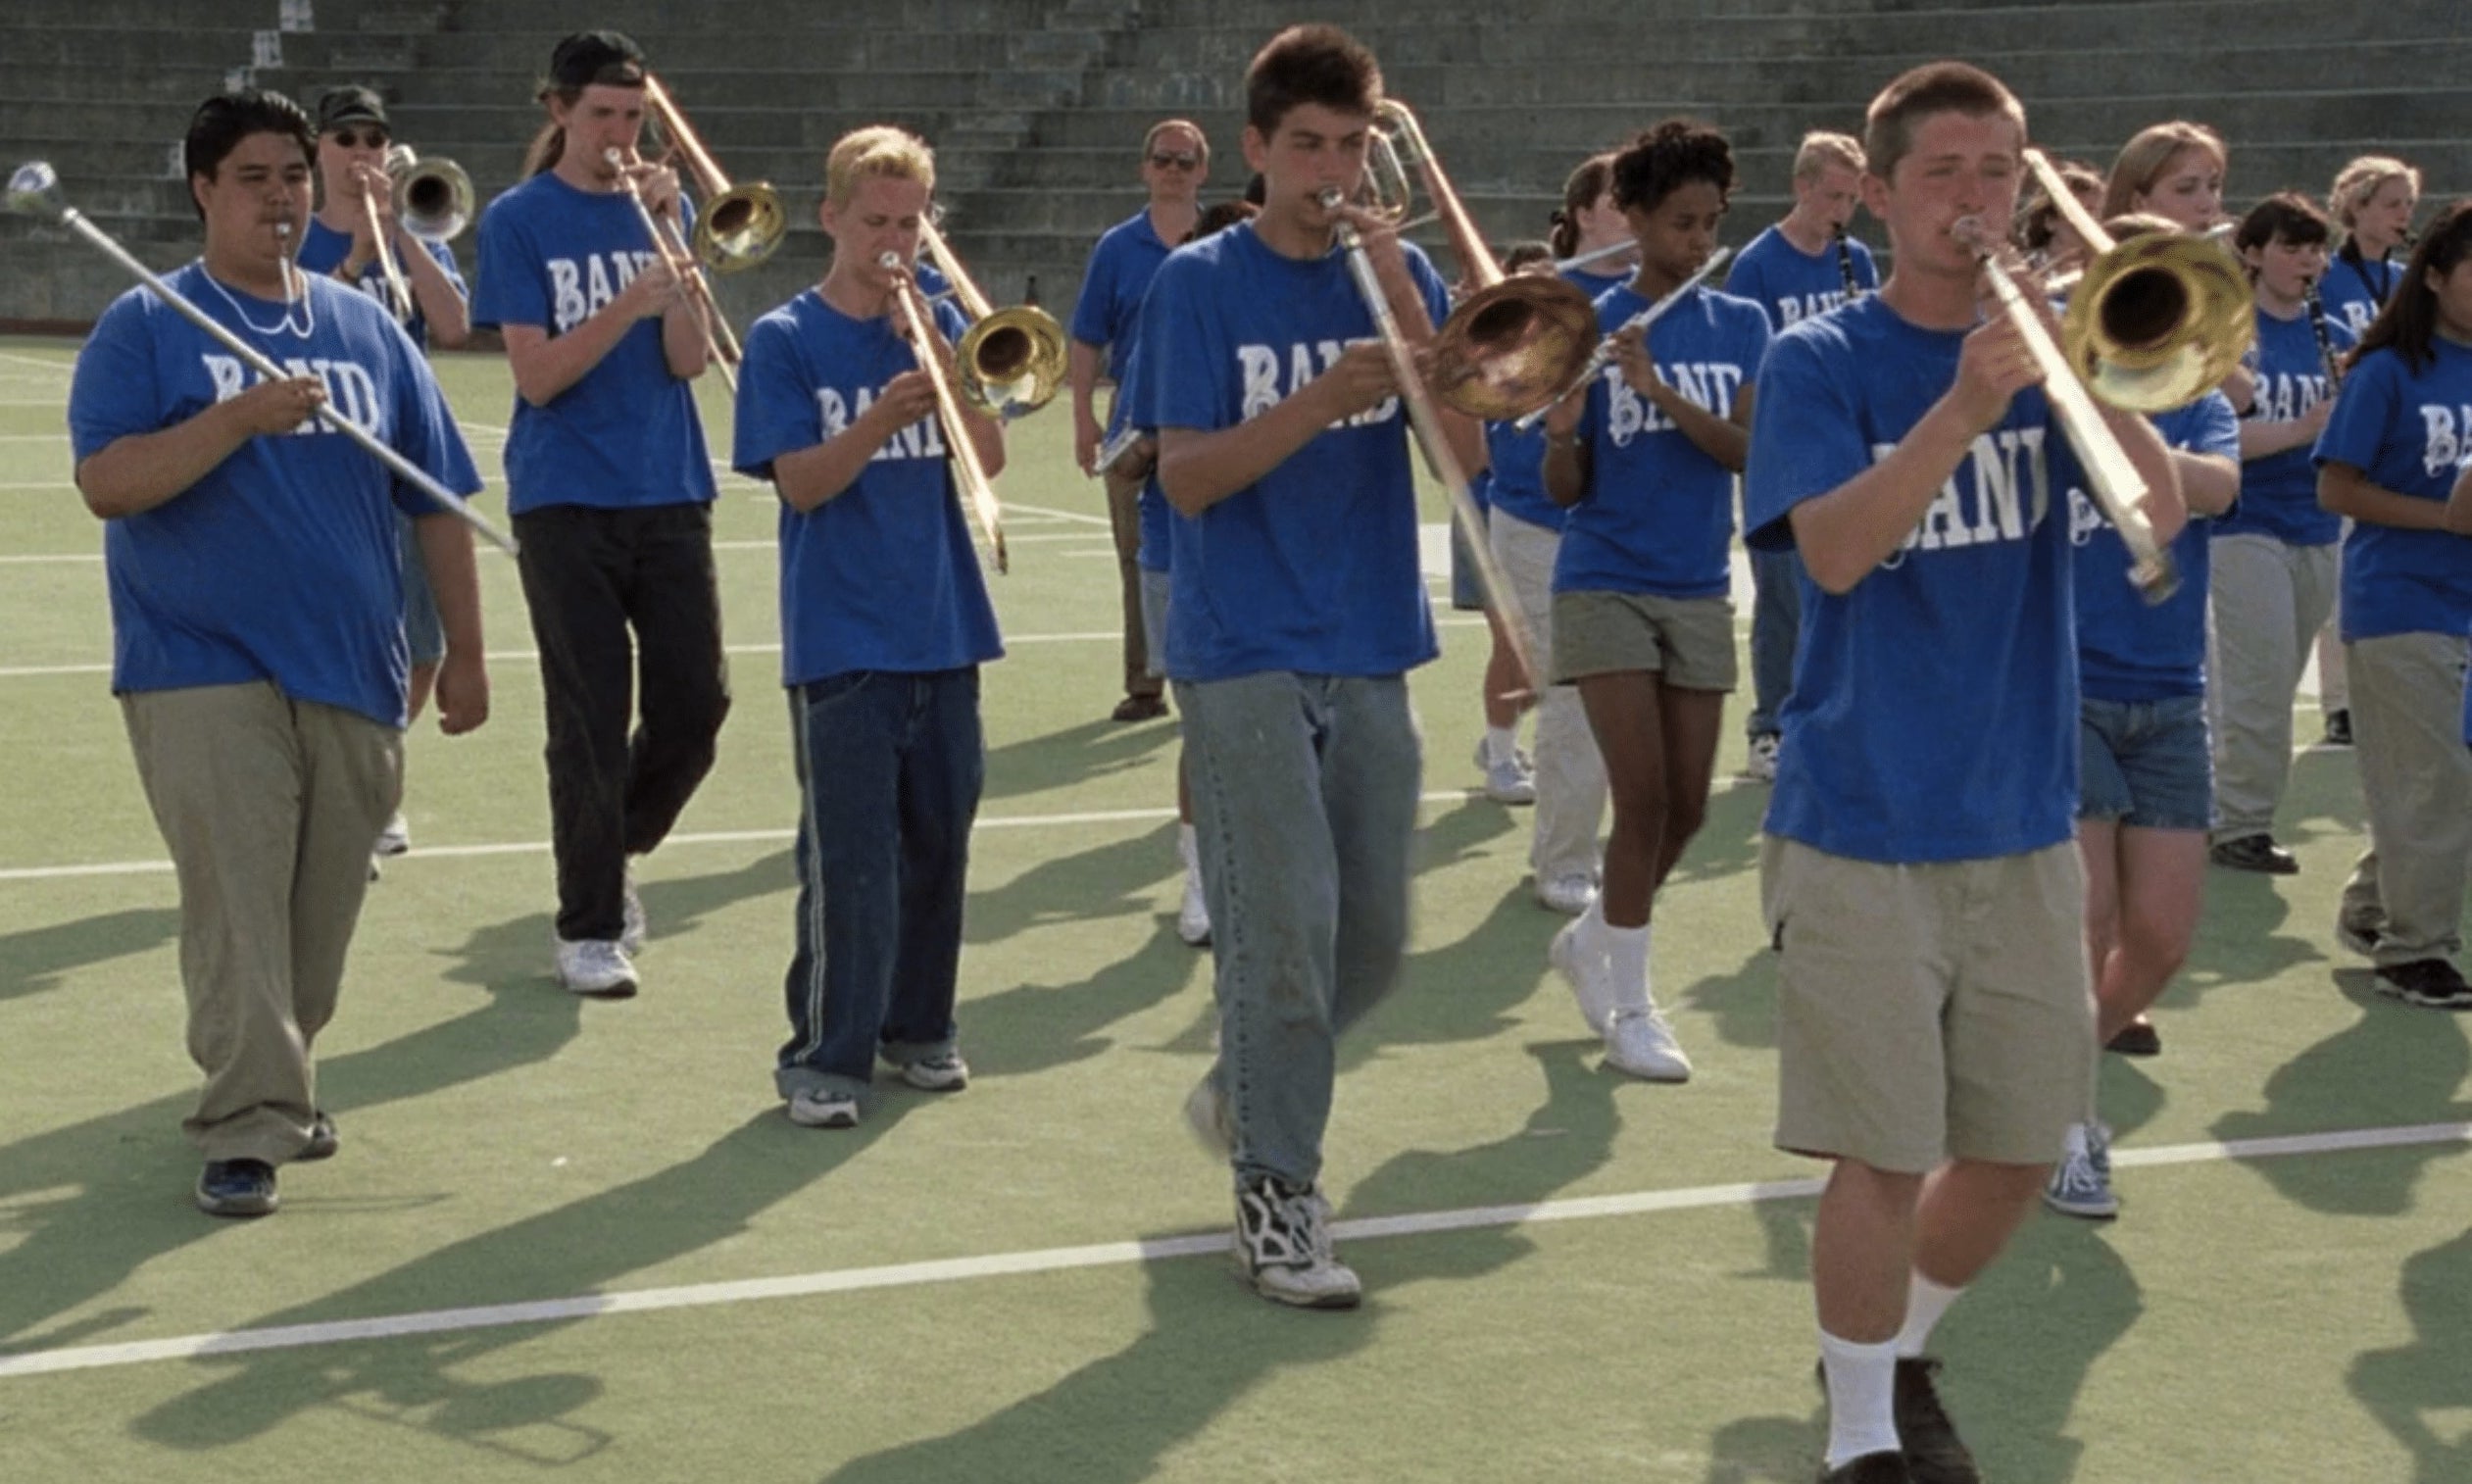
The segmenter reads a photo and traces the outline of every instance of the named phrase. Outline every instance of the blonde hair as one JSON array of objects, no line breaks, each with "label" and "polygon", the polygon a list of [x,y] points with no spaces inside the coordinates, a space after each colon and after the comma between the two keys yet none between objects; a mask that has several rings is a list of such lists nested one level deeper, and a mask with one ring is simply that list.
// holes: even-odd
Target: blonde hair
[{"label": "blonde hair", "polygon": [[2348,230],[2354,224],[2359,210],[2389,181],[2399,178],[2407,181],[2415,198],[2422,192],[2422,175],[2418,169],[2398,159],[2383,156],[2362,156],[2348,162],[2335,178],[2328,195],[2328,209],[2335,223]]},{"label": "blonde hair", "polygon": [[1195,140],[1202,165],[1206,169],[1211,159],[1209,139],[1199,124],[1180,118],[1172,118],[1155,123],[1145,133],[1142,148],[1145,159],[1157,143],[1161,135],[1171,130],[1178,130],[1190,133]]},{"label": "blonde hair", "polygon": [[1842,167],[1859,173],[1865,169],[1866,159],[1860,143],[1850,135],[1826,130],[1811,130],[1805,135],[1795,157],[1792,173],[1795,181],[1814,180],[1830,167]]},{"label": "blonde hair", "polygon": [[826,165],[826,199],[836,207],[847,206],[864,178],[884,177],[915,181],[932,194],[936,181],[933,152],[921,138],[894,125],[871,125],[846,134],[831,148]]},{"label": "blonde hair", "polygon": [[2186,121],[2172,121],[2143,128],[2122,147],[2109,172],[2099,217],[2108,218],[2133,210],[2134,198],[2152,191],[2172,161],[2186,150],[2200,150],[2210,155],[2217,167],[2228,171],[2228,150],[2221,136],[2205,125]]}]

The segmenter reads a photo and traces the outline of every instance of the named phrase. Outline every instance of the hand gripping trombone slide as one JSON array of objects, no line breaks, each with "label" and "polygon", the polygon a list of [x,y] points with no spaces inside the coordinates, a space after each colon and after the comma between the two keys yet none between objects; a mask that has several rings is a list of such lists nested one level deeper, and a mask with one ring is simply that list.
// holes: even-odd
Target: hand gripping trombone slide
[{"label": "hand gripping trombone slide", "polygon": [[[184,318],[270,379],[285,379],[291,374],[264,353],[191,304],[64,199],[53,167],[40,161],[20,166],[11,175],[5,197],[6,211],[54,219],[109,256]],[[379,460],[394,474],[510,555],[518,551],[517,541],[409,460],[341,414],[333,405],[321,403],[315,415]]]},{"label": "hand gripping trombone slide", "polygon": [[1000,504],[964,420],[962,404],[938,355],[935,326],[908,265],[898,253],[885,252],[877,262],[892,278],[895,302],[910,334],[913,350],[920,368],[927,372],[935,394],[939,418],[956,482],[985,535],[994,564],[999,573],[1009,572],[1009,557],[1002,528]]}]

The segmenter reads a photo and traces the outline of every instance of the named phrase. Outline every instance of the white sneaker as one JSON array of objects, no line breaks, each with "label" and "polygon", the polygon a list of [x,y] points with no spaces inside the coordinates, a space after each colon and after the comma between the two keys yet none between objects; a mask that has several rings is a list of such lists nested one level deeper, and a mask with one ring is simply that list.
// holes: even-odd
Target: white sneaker
[{"label": "white sneaker", "polygon": [[1196,1085],[1185,1101],[1183,1112],[1189,1131],[1206,1155],[1222,1163],[1232,1158],[1235,1134],[1231,1113],[1214,1077],[1206,1074]]},{"label": "white sneaker", "polygon": [[2044,1202],[2055,1212],[2084,1219],[2106,1220],[2117,1216],[2120,1205],[2109,1181],[2109,1134],[2101,1124],[2078,1123],[2069,1128],[2063,1158],[2053,1167],[2044,1193]]},{"label": "white sneaker", "polygon": [[793,1095],[788,1104],[787,1114],[794,1123],[807,1127],[825,1128],[854,1128],[861,1118],[858,1098],[848,1092],[826,1089],[809,1089]]},{"label": "white sneaker", "polygon": [[1566,981],[1592,1033],[1605,1034],[1613,1012],[1613,989],[1607,965],[1601,954],[1591,959],[1582,953],[1579,943],[1581,920],[1575,920],[1558,930],[1549,948],[1549,963]]},{"label": "white sneaker", "polygon": [[408,822],[404,815],[398,810],[379,832],[373,847],[373,854],[380,858],[399,856],[407,853],[411,845]]},{"label": "white sneaker", "polygon": [[899,1075],[912,1087],[930,1092],[946,1092],[963,1090],[968,1085],[969,1067],[957,1049],[917,1059],[902,1064]]},{"label": "white sneaker", "polygon": [[1479,738],[1473,762],[1484,777],[1483,792],[1490,801],[1507,805],[1533,805],[1536,796],[1532,770],[1526,757],[1515,750],[1509,759],[1499,762],[1490,761],[1484,741]]},{"label": "white sneaker", "polygon": [[1361,1282],[1354,1271],[1336,1259],[1329,1232],[1329,1206],[1316,1188],[1299,1189],[1271,1176],[1248,1180],[1238,1188],[1235,1256],[1240,1268],[1257,1293],[1280,1303],[1307,1308],[1346,1310],[1361,1302]]},{"label": "white sneaker", "polygon": [[556,939],[555,953],[557,977],[562,987],[573,994],[611,998],[630,998],[639,988],[639,980],[628,954],[619,943],[603,940],[568,940]]},{"label": "white sneaker", "polygon": [[631,861],[626,868],[623,896],[623,915],[618,946],[629,958],[643,951],[648,933],[648,920],[635,881]]},{"label": "white sneaker", "polygon": [[1749,781],[1773,783],[1776,777],[1781,739],[1777,733],[1764,733],[1751,739],[1747,760],[1740,776]]},{"label": "white sneaker", "polygon": [[1597,898],[1598,888],[1594,878],[1582,872],[1540,879],[1535,889],[1537,900],[1545,908],[1568,915],[1576,916],[1584,913]]},{"label": "white sneaker", "polygon": [[1607,1064],[1631,1076],[1655,1082],[1681,1083],[1689,1080],[1693,1066],[1660,1012],[1652,1005],[1644,1010],[1623,1009],[1615,1011],[1605,1033]]}]

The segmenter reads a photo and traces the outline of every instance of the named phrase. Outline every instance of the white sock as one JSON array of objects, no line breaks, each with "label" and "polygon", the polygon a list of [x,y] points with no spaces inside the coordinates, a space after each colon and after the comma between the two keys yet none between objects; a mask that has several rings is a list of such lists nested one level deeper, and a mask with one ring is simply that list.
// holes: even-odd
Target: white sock
[{"label": "white sock", "polygon": [[1895,1343],[1897,1358],[1913,1359],[1923,1357],[1932,1330],[1964,1289],[1941,1286],[1918,1271],[1911,1273],[1907,1312],[1903,1326]]},{"label": "white sock", "polygon": [[1509,763],[1516,757],[1515,725],[1508,727],[1487,727],[1484,734],[1485,753],[1489,764],[1498,765]]},{"label": "white sock", "polygon": [[1897,1347],[1894,1341],[1866,1345],[1840,1339],[1822,1330],[1818,1338],[1828,1393],[1830,1432],[1824,1466],[1833,1469],[1868,1454],[1901,1451],[1893,1408]]},{"label": "white sock", "polygon": [[1649,977],[1650,926],[1645,924],[1633,929],[1607,924],[1602,930],[1607,952],[1615,1013],[1646,1012],[1652,1005]]},{"label": "white sock", "polygon": [[1612,930],[1603,917],[1602,893],[1591,899],[1587,908],[1579,917],[1574,935],[1574,945],[1583,960],[1604,957],[1607,951],[1607,935]]},{"label": "white sock", "polygon": [[1195,823],[1180,821],[1178,833],[1179,854],[1188,873],[1198,875],[1198,839]]}]

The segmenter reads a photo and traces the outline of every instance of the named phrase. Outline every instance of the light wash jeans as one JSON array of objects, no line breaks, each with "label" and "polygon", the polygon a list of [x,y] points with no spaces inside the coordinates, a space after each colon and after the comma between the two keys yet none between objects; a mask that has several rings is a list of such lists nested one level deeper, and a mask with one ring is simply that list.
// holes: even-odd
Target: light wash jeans
[{"label": "light wash jeans", "polygon": [[1752,738],[1781,732],[1780,714],[1791,694],[1801,617],[1801,561],[1796,549],[1772,552],[1754,549],[1749,552],[1755,594],[1751,646],[1754,703],[1747,720],[1747,735]]},{"label": "light wash jeans", "polygon": [[1336,1038],[1390,992],[1399,975],[1409,923],[1409,854],[1420,790],[1420,745],[1404,676],[1353,677],[1267,671],[1222,680],[1173,683],[1186,745],[1205,887],[1211,916],[1221,1041],[1212,1074],[1233,1117],[1235,1174],[1240,1184],[1266,1174],[1300,1187],[1316,1181],[1333,1094]]}]

